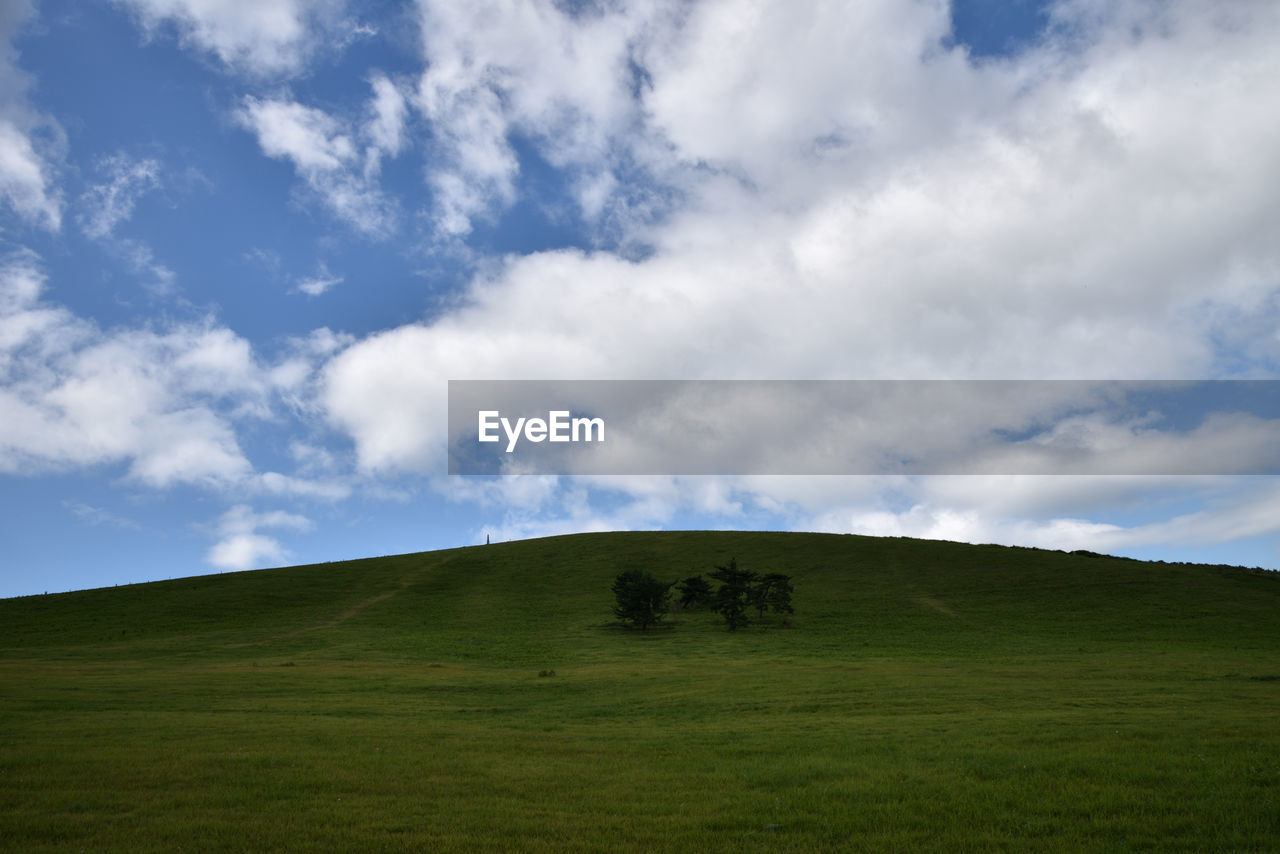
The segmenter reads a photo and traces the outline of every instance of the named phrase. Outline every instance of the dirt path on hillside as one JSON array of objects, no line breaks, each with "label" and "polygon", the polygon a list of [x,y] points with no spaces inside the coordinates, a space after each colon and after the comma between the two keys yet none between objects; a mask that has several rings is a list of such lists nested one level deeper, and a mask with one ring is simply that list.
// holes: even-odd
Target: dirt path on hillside
[{"label": "dirt path on hillside", "polygon": [[402,577],[394,588],[378,594],[356,603],[331,618],[312,625],[255,641],[230,645],[230,648],[265,645],[271,644],[312,632],[331,628],[353,619],[368,609],[397,596],[421,578],[427,571],[437,569],[452,561],[452,557],[445,560],[420,567]]},{"label": "dirt path on hillside", "polygon": [[925,597],[917,598],[917,604],[956,620],[963,624],[979,628],[988,631],[996,631],[996,627],[979,622],[956,614],[952,608],[943,601],[933,597]]}]

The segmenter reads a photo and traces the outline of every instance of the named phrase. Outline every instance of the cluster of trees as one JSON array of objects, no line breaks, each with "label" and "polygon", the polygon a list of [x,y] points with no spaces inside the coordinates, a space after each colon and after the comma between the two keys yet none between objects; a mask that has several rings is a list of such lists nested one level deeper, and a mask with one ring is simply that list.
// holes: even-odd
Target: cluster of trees
[{"label": "cluster of trees", "polygon": [[660,622],[671,609],[673,587],[677,595],[675,601],[681,609],[691,610],[705,607],[723,616],[730,631],[750,624],[753,610],[755,619],[762,618],[767,610],[781,615],[794,613],[791,601],[793,590],[790,576],[778,573],[759,574],[739,568],[734,557],[727,566],[719,566],[709,577],[720,584],[715,589],[700,573],[677,582],[666,583],[641,570],[626,570],[616,577],[612,588],[616,602],[613,613],[623,621],[643,629]]}]

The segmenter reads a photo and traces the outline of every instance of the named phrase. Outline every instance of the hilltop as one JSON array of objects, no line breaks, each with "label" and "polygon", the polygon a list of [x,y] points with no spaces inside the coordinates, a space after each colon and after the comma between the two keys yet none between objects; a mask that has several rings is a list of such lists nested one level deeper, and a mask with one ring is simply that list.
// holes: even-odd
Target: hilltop
[{"label": "hilltop", "polygon": [[[790,533],[671,532],[585,534],[0,601],[0,709],[4,722],[0,792],[11,808],[0,822],[0,850],[166,850],[198,838],[197,850],[677,850],[758,847],[768,850],[866,849],[1265,849],[1280,819],[1275,787],[1280,784],[1280,574],[1239,568],[1151,563],[1096,555],[892,538]],[[620,628],[612,619],[610,583],[621,570],[643,569],[667,581],[710,570],[732,557],[747,569],[793,576],[795,613],[786,627],[768,623],[730,634],[708,613],[675,614],[667,628],[641,633]]]},{"label": "hilltop", "polygon": [[[1081,642],[1244,644],[1269,640],[1280,592],[1280,573],[1236,567],[1145,562],[1102,555],[900,538],[769,532],[624,532],[562,536],[396,556],[217,575],[0,601],[0,650],[91,644],[97,656],[196,647],[205,654],[241,657],[246,646],[321,651],[353,643],[370,644],[370,652],[431,654],[499,665],[538,661],[540,655],[573,655],[577,637],[610,621],[610,583],[621,570],[642,569],[666,580],[709,570],[735,556],[746,568],[794,575],[798,608],[788,649],[819,648],[833,636],[875,651],[924,654],[962,647],[989,654],[1050,647],[1069,636]],[[461,630],[475,636],[459,646],[457,635]],[[687,630],[706,633],[712,623]]]}]

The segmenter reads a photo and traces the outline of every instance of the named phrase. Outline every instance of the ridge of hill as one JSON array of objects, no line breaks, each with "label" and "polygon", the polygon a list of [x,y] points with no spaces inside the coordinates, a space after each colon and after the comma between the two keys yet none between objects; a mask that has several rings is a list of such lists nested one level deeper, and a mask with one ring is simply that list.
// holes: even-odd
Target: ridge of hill
[{"label": "ridge of hill", "polygon": [[[1280,817],[1280,573],[1232,567],[1154,563],[1086,554],[893,538],[769,532],[631,532],[575,535],[0,601],[0,851],[564,851],[817,850],[1262,851],[1272,848]],[[793,576],[795,615],[730,633],[713,613],[687,610],[646,633],[620,627],[612,616],[611,580],[625,569],[643,569],[666,581],[711,571],[733,557],[745,569]]]},{"label": "ridge of hill", "polygon": [[[569,654],[575,637],[611,621],[611,581],[622,570],[643,569],[667,581],[707,572],[735,557],[745,569],[792,574],[796,588],[793,649],[802,650],[833,637],[860,646],[901,652],[904,643],[921,652],[918,634],[968,650],[1004,642],[1022,649],[1039,648],[1069,639],[1085,646],[1101,643],[1260,644],[1269,649],[1280,599],[1280,573],[1237,567],[1146,562],[1081,552],[850,535],[759,532],[616,532],[570,535],[377,558],[213,575],[0,601],[0,650],[90,644],[101,655],[184,649],[184,641],[213,655],[272,645],[315,649],[351,641],[361,630],[376,629],[372,647],[391,653],[415,637],[417,650],[447,656],[454,646],[446,636],[463,629],[477,635],[490,631]],[[455,652],[469,660],[484,660],[489,644],[477,637]],[[504,644],[493,650],[495,664],[512,663]],[[519,660],[537,658],[529,649]]]}]

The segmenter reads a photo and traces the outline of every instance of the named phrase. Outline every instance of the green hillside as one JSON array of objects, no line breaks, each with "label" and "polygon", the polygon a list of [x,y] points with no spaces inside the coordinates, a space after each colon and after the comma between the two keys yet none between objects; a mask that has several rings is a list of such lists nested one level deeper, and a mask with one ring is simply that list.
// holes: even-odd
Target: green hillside
[{"label": "green hillside", "polygon": [[[1273,850],[1280,831],[1280,574],[1239,568],[1175,565],[994,546],[818,534],[680,532],[589,534],[0,601],[0,851],[356,851]],[[732,634],[710,613],[686,612],[643,634],[614,624],[610,583],[624,569],[643,569],[669,581],[712,569],[732,557],[747,569],[793,576],[795,613],[786,627],[771,619]]]}]

